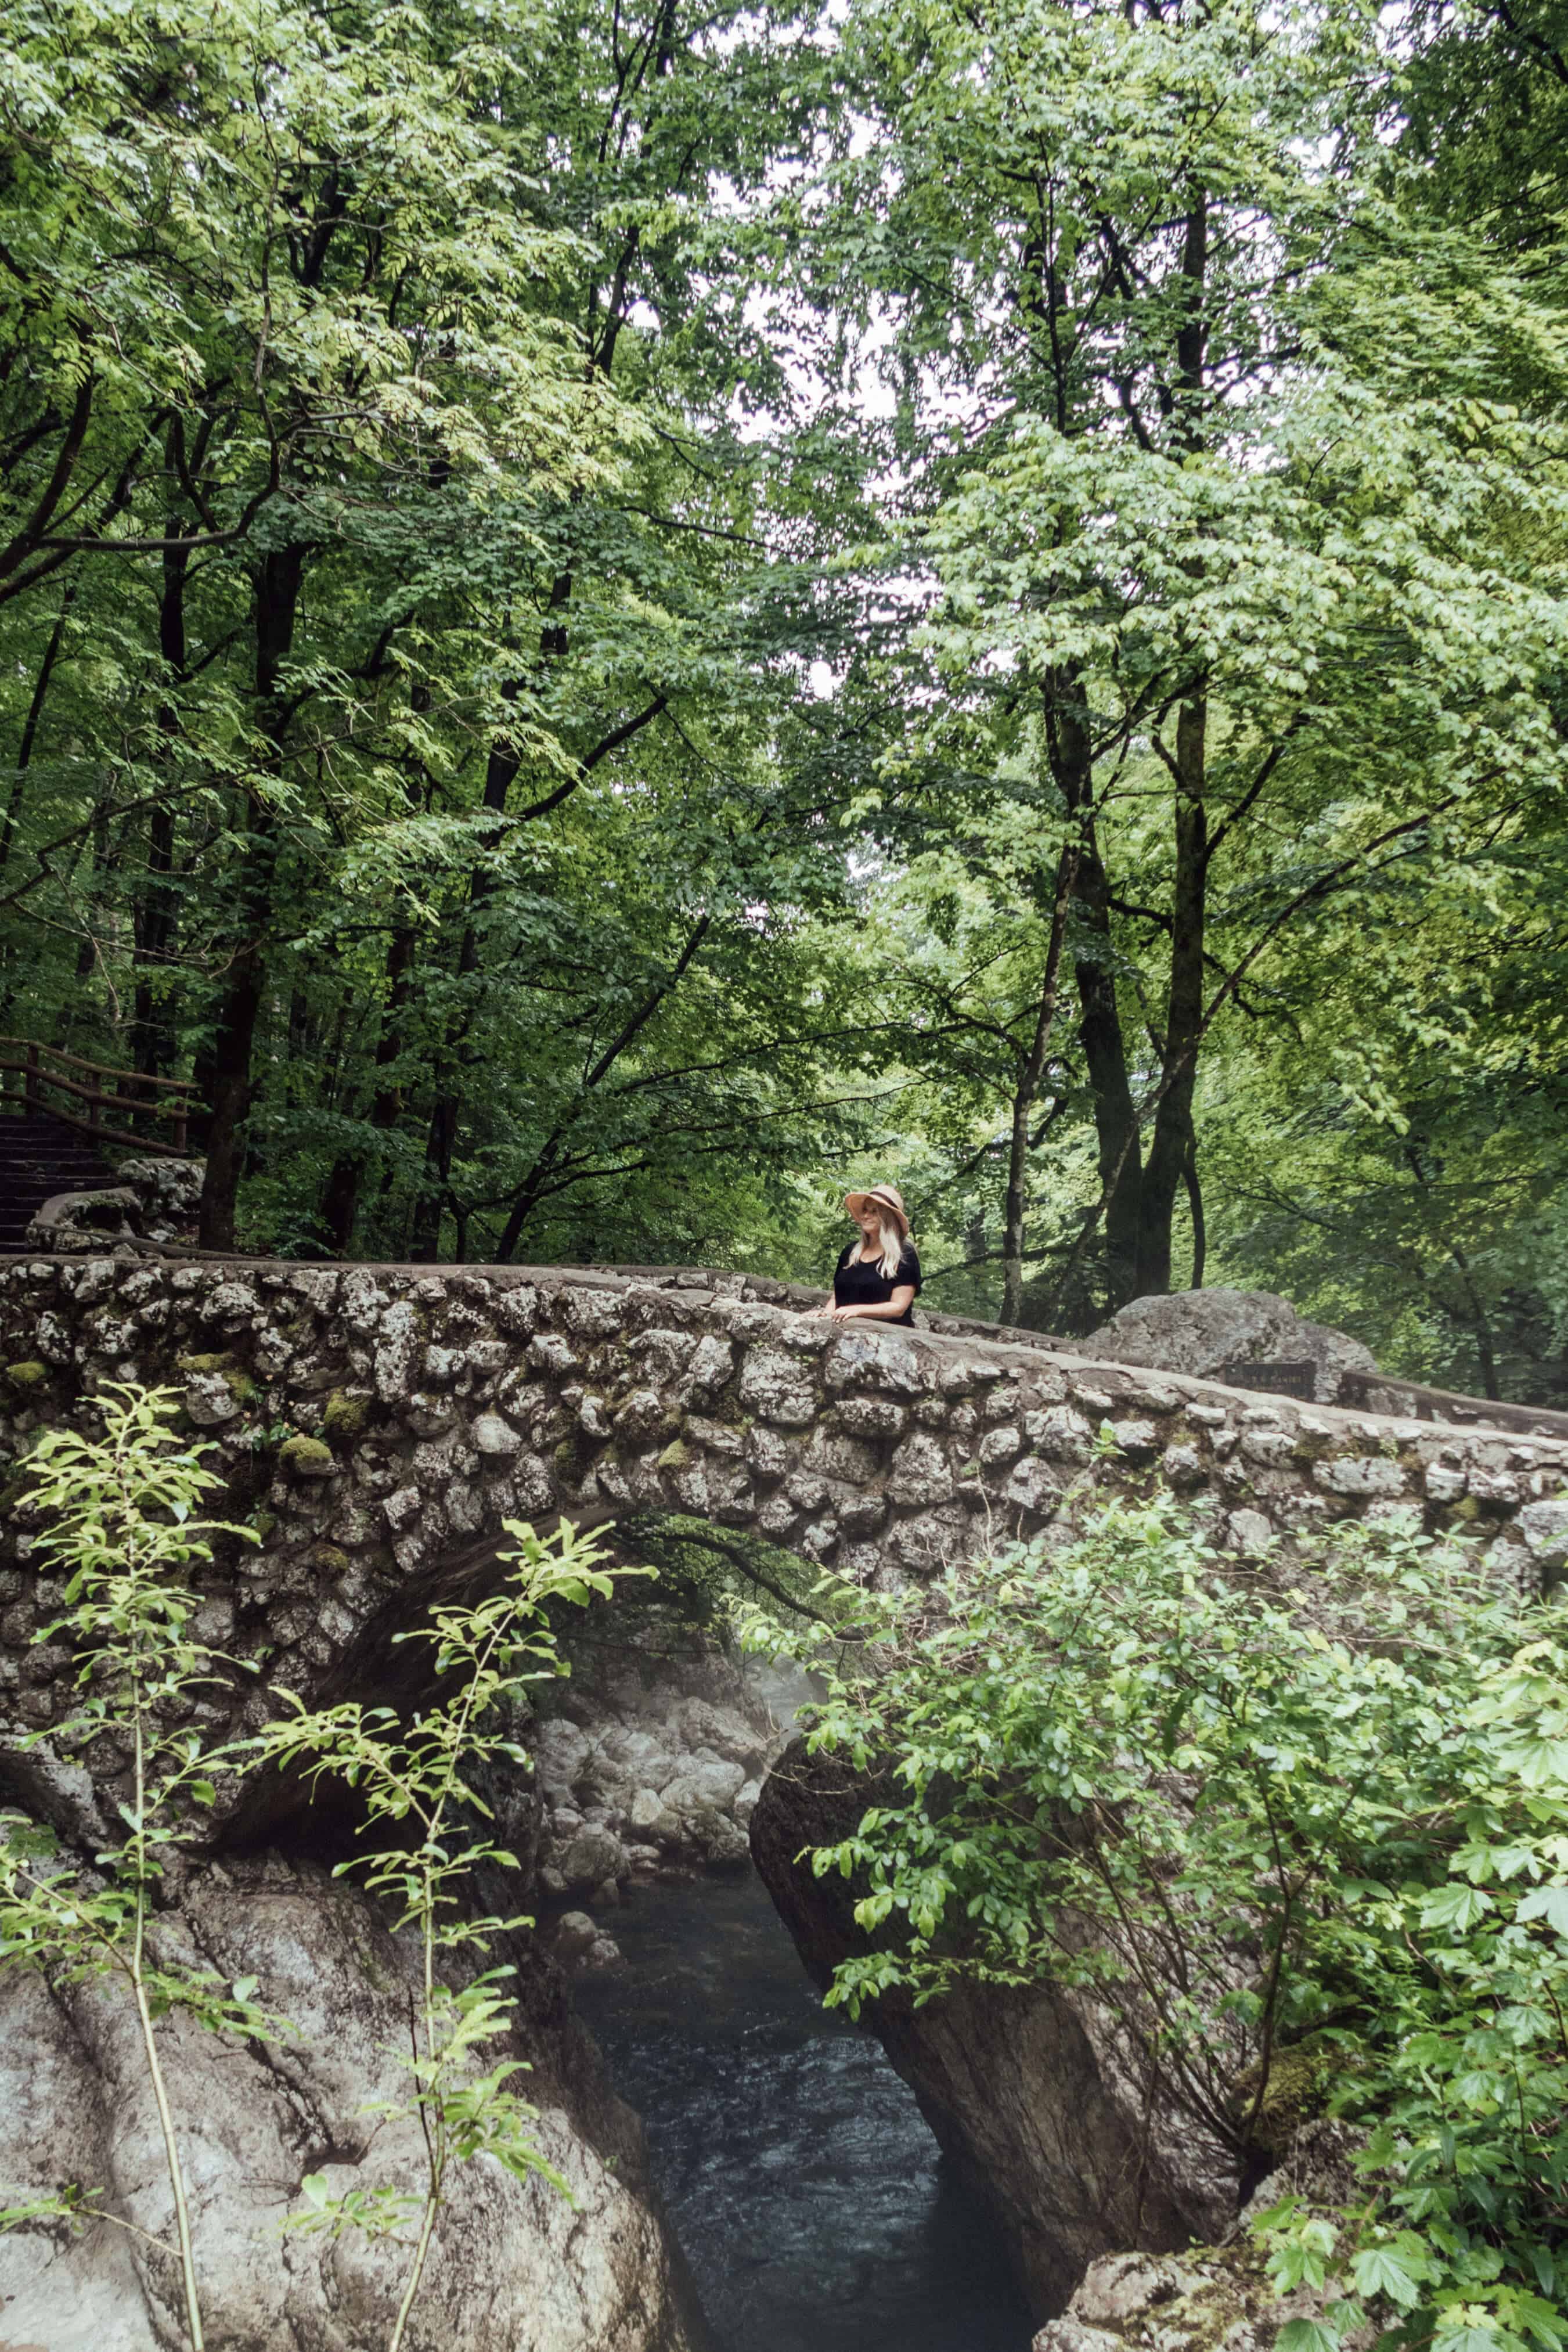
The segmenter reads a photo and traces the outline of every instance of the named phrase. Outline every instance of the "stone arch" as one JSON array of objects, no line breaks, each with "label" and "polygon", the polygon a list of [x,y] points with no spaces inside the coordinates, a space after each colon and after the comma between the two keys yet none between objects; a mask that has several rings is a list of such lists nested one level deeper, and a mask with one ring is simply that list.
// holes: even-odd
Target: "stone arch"
[{"label": "stone arch", "polygon": [[[785,1286],[692,1273],[141,1263],[106,1258],[26,1261],[0,1273],[5,1435],[14,1454],[107,1379],[172,1383],[227,1479],[229,1516],[258,1507],[263,1544],[227,1561],[211,1599],[213,1632],[302,1689],[321,1688],[377,1613],[403,1606],[451,1553],[497,1535],[505,1518],[608,1520],[653,1508],[761,1536],[874,1588],[918,1580],[981,1544],[1036,1528],[1103,1491],[1144,1492],[1163,1479],[1209,1517],[1218,1539],[1242,1552],[1345,1514],[1418,1513],[1429,1528],[1461,1527],[1488,1541],[1500,1574],[1555,1573],[1568,1555],[1568,1442],[1356,1413],[1082,1359],[1051,1345],[990,1341],[978,1328],[909,1332],[810,1318]],[[1,1673],[25,1722],[47,1723],[54,1705],[47,1657],[19,1658],[41,1612],[13,1538]]]}]

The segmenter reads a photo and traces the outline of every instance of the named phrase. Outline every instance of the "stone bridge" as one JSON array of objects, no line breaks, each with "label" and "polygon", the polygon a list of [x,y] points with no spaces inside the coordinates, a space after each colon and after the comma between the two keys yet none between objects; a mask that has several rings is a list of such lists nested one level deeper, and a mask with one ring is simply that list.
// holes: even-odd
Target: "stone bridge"
[{"label": "stone bridge", "polygon": [[[909,1332],[802,1316],[809,1294],[745,1277],[681,1271],[300,1266],[283,1262],[158,1263],[61,1257],[18,1262],[0,1271],[0,1437],[13,1455],[108,1379],[173,1385],[230,1485],[218,1510],[256,1517],[264,1541],[232,1562],[203,1630],[217,1645],[265,1658],[265,1676],[320,1688],[364,1631],[451,1556],[498,1533],[506,1517],[605,1523],[651,1512],[685,1515],[758,1537],[878,1589],[921,1580],[978,1545],[1038,1528],[1101,1488],[1142,1492],[1162,1480],[1210,1517],[1218,1541],[1242,1554],[1336,1517],[1400,1513],[1481,1539],[1503,1575],[1554,1579],[1568,1553],[1568,1441],[1342,1411],[1083,1359],[1052,1346],[988,1343],[979,1325]],[[0,1578],[0,1711],[47,1723],[64,1656],[25,1644],[57,1596],[26,1570],[26,1536],[14,1534]]]},{"label": "stone bridge", "polygon": [[[444,1574],[485,1564],[504,1517],[614,1521],[678,1514],[767,1540],[883,1589],[1112,1493],[1170,1485],[1240,1554],[1341,1516],[1402,1513],[1480,1538],[1501,1575],[1550,1580],[1568,1558],[1568,1442],[1553,1433],[1351,1412],[1115,1365],[937,1318],[914,1333],[802,1318],[807,1294],[744,1277],[675,1271],[340,1267],[58,1255],[0,1266],[0,1439],[14,1458],[113,1379],[173,1385],[227,1483],[214,1512],[256,1525],[261,1544],[222,1550],[201,1581],[198,1634],[259,1669],[242,1704],[267,1712],[268,1685],[314,1698],[384,1686],[386,1633],[413,1622]],[[288,1787],[246,1784],[183,1868],[158,1927],[302,2024],[287,2062],[196,2035],[172,2051],[177,2105],[196,2148],[197,2242],[212,2290],[212,2341],[340,2340],[346,2290],[333,2242],[296,2240],[287,2273],[262,2260],[308,2164],[375,2159],[378,2179],[414,2185],[423,2156],[413,2126],[363,2127],[366,2098],[401,2095],[385,2054],[405,2029],[399,1947],[364,1893],[328,1874],[333,1825],[303,1818]],[[631,1626],[612,1622],[528,1738],[538,1772],[497,1795],[502,1836],[522,1864],[496,1906],[510,1916],[549,1898],[613,1905],[626,1878],[745,1856],[755,1808],[758,1858],[777,1895],[808,1832],[780,1805],[800,1784],[767,1771],[782,1727],[700,1629],[649,1654],[657,1597]],[[1111,2063],[1047,1987],[998,1995],[885,2030],[889,2048],[945,2141],[989,2194],[1041,2314],[1056,2309],[1085,2263],[1120,2245],[1169,2252],[1235,2214],[1234,2180],[1182,2121],[1150,2172],[1143,2076]],[[500,2325],[537,2352],[690,2352],[634,2127],[596,2073],[538,1939],[517,1940],[518,2053],[532,2066],[542,2146],[574,2185],[575,2211],[472,2166],[455,2180],[428,2340],[452,2352]],[[134,2227],[168,2234],[147,2087],[95,1988],[44,1988],[16,1970],[0,1983],[0,2187],[20,2202],[67,2178],[107,2182]],[[0,1794],[49,1821],[79,1853],[99,1851],[129,1751],[111,1727],[65,1757],[15,1737],[57,1722],[72,1692],[66,1650],[33,1638],[60,1605],[14,1508],[0,1553]],[[104,2225],[61,2244],[40,2233],[0,2239],[5,2333],[88,2352],[110,2340],[146,2352],[168,2336],[139,2239]],[[821,1957],[831,1917],[788,1914],[803,1950]],[[590,1934],[596,1921],[569,1910],[544,1935]],[[220,1732],[225,1707],[210,1695],[200,1712]]]}]

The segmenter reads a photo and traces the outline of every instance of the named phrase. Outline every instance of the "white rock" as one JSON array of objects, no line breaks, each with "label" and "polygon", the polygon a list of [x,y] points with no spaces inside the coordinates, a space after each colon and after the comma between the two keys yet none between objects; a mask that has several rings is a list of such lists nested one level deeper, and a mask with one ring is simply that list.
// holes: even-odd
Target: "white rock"
[{"label": "white rock", "polygon": [[713,1749],[703,1748],[685,1762],[678,1775],[659,1792],[665,1807],[681,1817],[706,1811],[724,1811],[730,1806],[747,1777],[744,1767],[731,1759],[719,1757]]},{"label": "white rock", "polygon": [[1079,1464],[1088,1461],[1092,1449],[1093,1431],[1086,1416],[1070,1405],[1061,1404],[1024,1415],[1023,1427],[1027,1441],[1049,1460]]},{"label": "white rock", "polygon": [[1258,1511],[1243,1508],[1230,1513],[1227,1520],[1227,1538],[1229,1547],[1245,1557],[1256,1557],[1274,1539],[1275,1531],[1269,1518]]},{"label": "white rock", "polygon": [[493,1412],[480,1414],[474,1423],[470,1433],[473,1443],[482,1455],[497,1458],[508,1458],[520,1451],[522,1439],[505,1419]]},{"label": "white rock", "polygon": [[1014,1460],[1022,1450],[1024,1442],[1019,1429],[1015,1423],[1009,1423],[989,1430],[981,1439],[978,1449],[978,1460],[988,1468],[1004,1465]]},{"label": "white rock", "polygon": [[1568,1500],[1553,1499],[1530,1502],[1518,1513],[1516,1527],[1539,1568],[1549,1571],[1568,1564]]},{"label": "white rock", "polygon": [[758,1347],[748,1353],[740,1379],[739,1395],[742,1407],[768,1422],[785,1426],[803,1426],[814,1419],[817,1408],[815,1395],[800,1360],[779,1348]]},{"label": "white rock", "polygon": [[1345,1496],[1400,1495],[1406,1491],[1406,1474],[1397,1461],[1383,1457],[1362,1457],[1347,1456],[1321,1461],[1313,1465],[1314,1481],[1328,1491]]},{"label": "white rock", "polygon": [[835,1393],[849,1388],[910,1397],[919,1394],[926,1385],[915,1345],[899,1334],[846,1328],[832,1340],[822,1370],[827,1388]]},{"label": "white rock", "polygon": [[940,1503],[953,1493],[954,1479],[946,1454],[936,1438],[918,1431],[904,1438],[894,1453],[886,1491],[892,1501],[904,1506]]},{"label": "white rock", "polygon": [[688,1386],[695,1394],[711,1395],[727,1381],[733,1370],[735,1351],[733,1343],[728,1338],[708,1335],[700,1339],[692,1357],[687,1376]]},{"label": "white rock", "polygon": [[225,1381],[217,1373],[193,1375],[184,1392],[184,1408],[192,1422],[201,1428],[217,1428],[238,1417],[241,1408]]},{"label": "white rock", "polygon": [[420,1342],[419,1326],[413,1307],[403,1299],[388,1307],[381,1318],[372,1360],[374,1382],[378,1398],[386,1404],[408,1397],[414,1386],[414,1363]]},{"label": "white rock", "polygon": [[[266,2050],[168,2024],[160,2043],[182,2139],[209,2344],[258,2346],[383,2344],[406,2276],[407,2250],[392,2241],[281,2235],[285,2215],[299,2212],[300,2116],[309,2116],[330,2192],[382,2183],[418,2198],[427,2158],[397,2053],[405,2049],[416,1958],[361,1893],[314,1873],[282,1872],[243,1887],[196,1886],[202,1957],[227,1979],[256,1975],[262,2004],[292,2019],[300,2031]],[[634,2185],[636,2158],[612,2168],[550,2089],[528,2137],[568,2184],[571,2199],[486,2160],[454,2167],[415,2326],[424,2352],[466,2352],[489,2342],[540,2352],[689,2352],[671,2301],[669,2253],[652,2208]],[[64,2179],[115,2182],[117,2209],[130,2223],[166,2238],[172,2222],[155,2110],[123,2000],[105,1983],[79,1987],[57,2006],[37,1979],[16,1970],[0,1980],[0,2111],[7,2116],[6,2185],[23,2199]],[[0,2305],[5,2341],[60,2352],[152,2352],[170,2340],[170,2305],[144,2280],[130,2231],[98,2228],[74,2239],[30,2231],[0,2237]],[[540,2082],[571,2082],[576,2063],[547,2047]],[[594,1964],[611,1959],[591,1920]],[[161,1914],[161,1937],[182,1933],[178,1918]],[[377,2101],[388,2111],[372,2124],[365,2108]]]}]

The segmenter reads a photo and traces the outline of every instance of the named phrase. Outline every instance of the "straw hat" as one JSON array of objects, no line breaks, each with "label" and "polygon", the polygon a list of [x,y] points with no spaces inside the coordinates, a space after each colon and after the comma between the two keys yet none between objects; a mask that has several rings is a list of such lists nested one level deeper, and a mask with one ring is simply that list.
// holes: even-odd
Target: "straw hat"
[{"label": "straw hat", "polygon": [[852,1192],[845,1196],[844,1206],[852,1217],[858,1218],[867,1202],[873,1202],[889,1213],[896,1223],[903,1236],[907,1237],[910,1230],[910,1220],[904,1204],[901,1193],[895,1186],[878,1183],[862,1192]]}]

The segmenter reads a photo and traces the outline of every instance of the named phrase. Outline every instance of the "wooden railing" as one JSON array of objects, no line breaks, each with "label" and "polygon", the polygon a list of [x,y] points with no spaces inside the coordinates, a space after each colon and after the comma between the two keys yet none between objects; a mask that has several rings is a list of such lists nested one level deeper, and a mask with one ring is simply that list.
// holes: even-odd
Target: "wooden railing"
[{"label": "wooden railing", "polygon": [[[127,1146],[159,1156],[181,1157],[187,1151],[189,1118],[202,1109],[194,1081],[164,1077],[102,1065],[25,1038],[0,1035],[0,1070],[9,1081],[0,1086],[0,1101],[53,1118],[99,1141]],[[105,1111],[154,1129],[153,1133],[142,1133],[106,1121]],[[67,1072],[116,1081],[110,1093]]]}]

